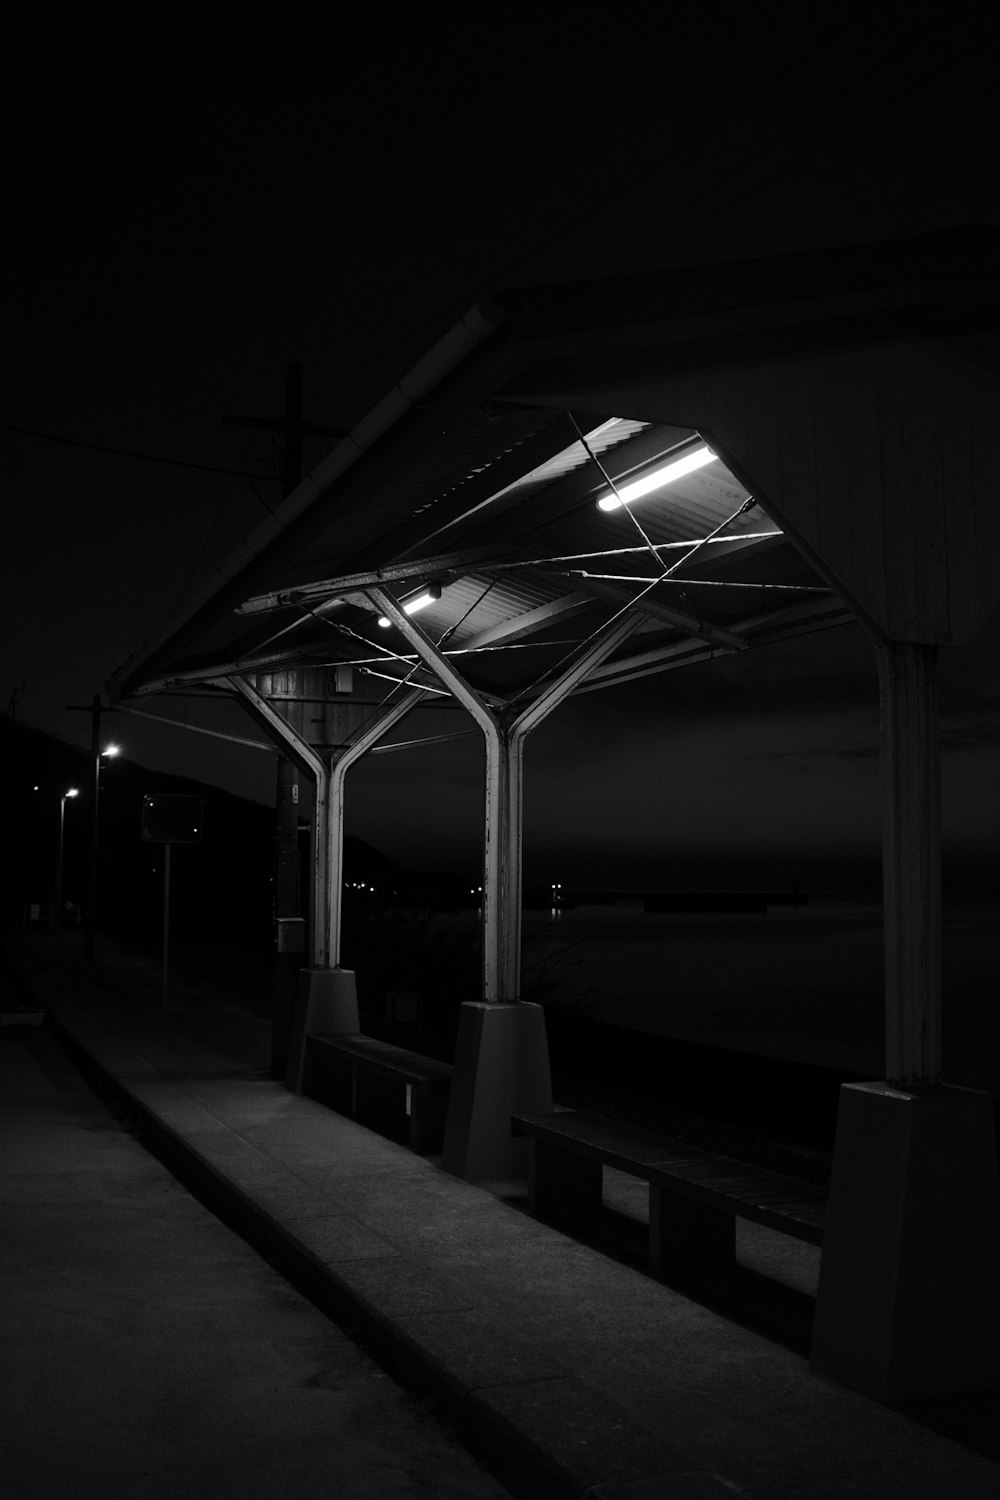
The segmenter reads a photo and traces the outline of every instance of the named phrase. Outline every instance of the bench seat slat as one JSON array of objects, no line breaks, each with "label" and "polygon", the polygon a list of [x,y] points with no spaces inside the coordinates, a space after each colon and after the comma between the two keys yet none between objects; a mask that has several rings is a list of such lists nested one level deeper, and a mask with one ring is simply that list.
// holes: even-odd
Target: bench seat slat
[{"label": "bench seat slat", "polygon": [[673,1163],[708,1166],[718,1159],[681,1144],[672,1150],[669,1144],[630,1131],[616,1132],[604,1128],[598,1131],[567,1129],[547,1122],[565,1120],[565,1112],[540,1117],[513,1117],[514,1133],[530,1135],[558,1149],[562,1145],[580,1155],[588,1155],[613,1167],[620,1158],[622,1169],[638,1176],[637,1167],[655,1168]]},{"label": "bench seat slat", "polygon": [[310,1037],[311,1042],[325,1046],[338,1053],[361,1060],[369,1066],[399,1076],[416,1083],[450,1080],[454,1072],[451,1065],[374,1038],[336,1035]]},{"label": "bench seat slat", "polygon": [[811,1192],[809,1188],[798,1183],[793,1179],[784,1179],[771,1172],[730,1174],[721,1172],[715,1173],[690,1172],[685,1170],[686,1164],[670,1164],[666,1168],[673,1177],[738,1198],[750,1193],[759,1201],[780,1202],[784,1200],[797,1201],[808,1199],[815,1201],[825,1201],[825,1195]]},{"label": "bench seat slat", "polygon": [[357,1034],[309,1035],[306,1048],[308,1092],[356,1120],[390,1122],[394,1129],[405,1127],[412,1149],[425,1152],[439,1149],[444,1134],[448,1097],[454,1070],[451,1065],[378,1039]]},{"label": "bench seat slat", "polygon": [[738,1194],[741,1187],[748,1185],[755,1191],[772,1190],[779,1194],[787,1190],[795,1199],[815,1197],[816,1201],[825,1201],[825,1194],[769,1169],[757,1169],[735,1160],[682,1144],[675,1145],[629,1127],[616,1127],[608,1122],[594,1122],[565,1110],[540,1116],[513,1116],[513,1125],[517,1133],[531,1135],[556,1147],[563,1143],[585,1155],[588,1147],[608,1165],[614,1166],[617,1158],[631,1175],[644,1175],[635,1168],[663,1169],[676,1178]]},{"label": "bench seat slat", "polygon": [[535,1141],[537,1150],[566,1154],[568,1167],[573,1157],[625,1172],[648,1182],[653,1193],[673,1195],[678,1204],[683,1201],[737,1215],[816,1244],[821,1244],[827,1194],[780,1173],[761,1169],[696,1148],[659,1139],[637,1129],[570,1111],[561,1110],[538,1116],[512,1116],[512,1130]]}]

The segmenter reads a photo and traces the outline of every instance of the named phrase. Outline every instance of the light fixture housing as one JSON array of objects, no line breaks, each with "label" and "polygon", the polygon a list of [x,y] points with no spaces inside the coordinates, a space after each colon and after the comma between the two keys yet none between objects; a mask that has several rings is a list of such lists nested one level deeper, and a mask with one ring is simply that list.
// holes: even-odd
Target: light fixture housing
[{"label": "light fixture housing", "polygon": [[[441,583],[434,583],[423,588],[402,602],[401,606],[405,615],[413,615],[441,598],[442,588]],[[383,628],[388,628],[392,623],[387,616],[379,616],[377,624]]]},{"label": "light fixture housing", "polygon": [[636,478],[601,496],[597,502],[599,509],[606,512],[614,510],[646,496],[717,459],[717,454],[703,442],[662,463]]}]

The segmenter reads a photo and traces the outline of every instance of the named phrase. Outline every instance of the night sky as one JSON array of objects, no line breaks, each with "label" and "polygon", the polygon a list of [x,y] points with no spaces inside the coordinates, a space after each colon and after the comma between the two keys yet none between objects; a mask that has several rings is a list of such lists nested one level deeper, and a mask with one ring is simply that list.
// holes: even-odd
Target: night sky
[{"label": "night sky", "polygon": [[[982,8],[870,6],[815,7],[712,21],[711,8],[680,20],[667,7],[580,6],[479,11],[459,25],[443,8],[402,23],[380,10],[367,21],[339,14],[318,32],[312,16],[246,6],[205,17],[23,21],[8,54],[6,295],[4,403],[3,702],[20,720],[85,746],[90,720],[65,705],[86,702],[163,621],[193,582],[235,547],[281,497],[276,435],[224,419],[280,415],[287,361],[304,363],[307,419],[330,429],[351,425],[468,306],[493,286],[528,285],[883,239],[954,225],[1000,224],[993,114],[998,44]],[[572,700],[528,742],[526,876],[620,885],[878,883],[877,685],[872,647],[859,627],[847,627]],[[348,827],[406,865],[476,869],[482,800],[481,748],[475,738],[376,758],[351,772]],[[1000,627],[994,620],[970,648],[945,653],[942,669],[946,859],[954,871],[988,868],[1000,836],[1000,706],[995,665]],[[152,769],[191,775],[266,802],[273,798],[274,756],[122,715],[108,721],[127,755]],[[257,737],[238,710],[186,706],[193,723]],[[457,711],[411,717],[399,737],[469,728]],[[181,718],[183,699],[140,703],[141,708]],[[306,448],[307,468],[332,441],[316,436]]]}]

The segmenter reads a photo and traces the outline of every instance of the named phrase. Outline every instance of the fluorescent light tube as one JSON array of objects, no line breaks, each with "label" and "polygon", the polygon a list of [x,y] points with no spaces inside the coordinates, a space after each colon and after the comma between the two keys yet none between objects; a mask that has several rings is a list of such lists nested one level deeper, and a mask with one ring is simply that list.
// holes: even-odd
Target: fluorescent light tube
[{"label": "fluorescent light tube", "polygon": [[638,478],[619,487],[618,491],[605,494],[596,502],[602,511],[611,511],[649,494],[702,467],[715,460],[718,456],[706,444],[684,453],[649,471]]},{"label": "fluorescent light tube", "polygon": [[[402,604],[403,612],[407,615],[413,615],[439,599],[441,595],[441,585],[430,585],[429,587],[416,594]],[[380,627],[388,628],[392,622],[386,616],[380,616],[377,623]]]}]

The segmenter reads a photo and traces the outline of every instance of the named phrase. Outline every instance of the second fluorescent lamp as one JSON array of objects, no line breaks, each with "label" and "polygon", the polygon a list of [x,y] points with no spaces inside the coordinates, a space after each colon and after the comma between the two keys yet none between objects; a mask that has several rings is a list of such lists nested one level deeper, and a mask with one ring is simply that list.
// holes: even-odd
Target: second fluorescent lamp
[{"label": "second fluorescent lamp", "polygon": [[[402,603],[403,612],[407,615],[412,615],[440,599],[442,591],[441,584],[433,584],[418,592]],[[377,623],[380,627],[387,628],[392,624],[387,616],[380,616]]]},{"label": "second fluorescent lamp", "polygon": [[597,503],[602,511],[611,511],[647,495],[702,467],[715,460],[718,456],[706,445],[702,444],[650,470],[636,479],[618,487],[617,492],[613,491],[601,496]]}]

